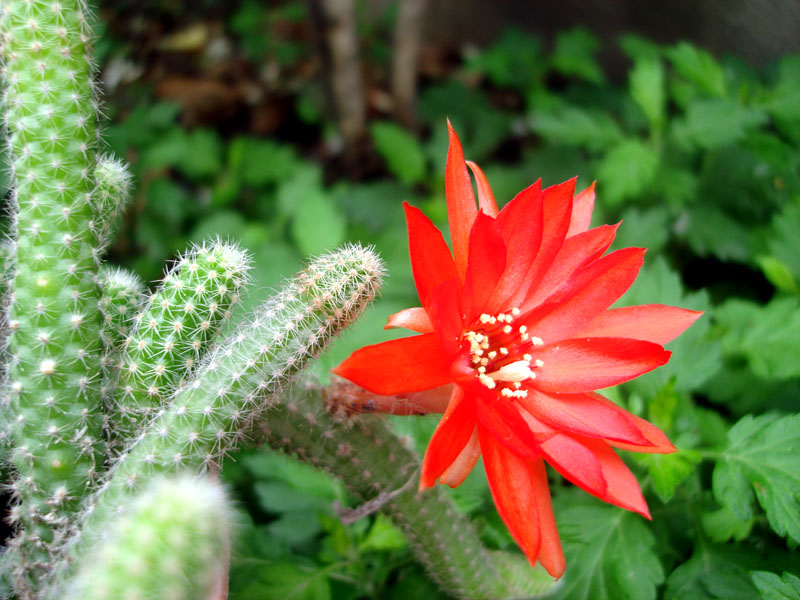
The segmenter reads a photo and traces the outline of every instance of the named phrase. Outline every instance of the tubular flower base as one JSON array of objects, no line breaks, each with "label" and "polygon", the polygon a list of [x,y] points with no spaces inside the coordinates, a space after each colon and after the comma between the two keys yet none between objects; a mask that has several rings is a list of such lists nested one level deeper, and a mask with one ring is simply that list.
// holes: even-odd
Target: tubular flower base
[{"label": "tubular flower base", "polygon": [[[451,129],[446,171],[446,194],[453,252],[425,214],[405,204],[412,269],[422,308],[409,308],[390,317],[386,327],[403,327],[421,334],[358,349],[334,371],[376,395],[413,397],[415,405],[430,412],[445,412],[425,453],[419,487],[422,491],[438,482],[458,487],[483,455],[490,488],[499,513],[513,537],[533,565],[538,560],[553,577],[560,577],[566,568],[549,495],[545,461],[567,479],[602,500],[650,517],[636,479],[612,448],[655,453],[675,452],[675,448],[659,429],[619,407],[594,391],[625,382],[665,364],[671,354],[662,347],[689,327],[701,313],[659,304],[610,308],[631,286],[643,262],[644,248],[628,248],[605,254],[614,239],[616,226],[589,227],[594,201],[594,185],[574,197],[575,179],[542,190],[539,181],[522,191],[499,212],[486,178],[476,164],[465,162],[457,134]],[[479,199],[476,204],[467,167],[475,174]],[[449,401],[442,403],[442,392],[449,389]]]}]

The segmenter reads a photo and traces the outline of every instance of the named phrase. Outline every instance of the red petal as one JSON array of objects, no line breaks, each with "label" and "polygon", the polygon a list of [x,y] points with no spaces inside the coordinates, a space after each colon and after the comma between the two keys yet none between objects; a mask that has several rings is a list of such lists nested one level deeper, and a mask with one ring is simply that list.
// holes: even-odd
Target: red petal
[{"label": "red petal", "polygon": [[475,428],[475,417],[474,402],[470,399],[465,398],[463,390],[458,386],[454,386],[452,398],[427,447],[423,461],[419,486],[420,491],[435,485],[436,481],[451,465],[455,461],[470,439]]},{"label": "red petal", "polygon": [[437,286],[447,281],[458,277],[453,259],[440,231],[433,224],[419,209],[404,203],[409,236],[409,247],[412,270],[418,294],[422,305],[427,308],[430,295]]},{"label": "red petal", "polygon": [[[645,420],[635,415],[629,414],[632,424],[638,428],[641,434],[647,441],[649,445],[643,446],[607,439],[604,441],[617,448],[636,452],[649,453],[670,453],[678,451],[664,433],[659,428]],[[596,393],[588,394],[599,402],[611,403],[611,401]]]},{"label": "red petal", "polygon": [[543,460],[537,459],[529,462],[531,469],[530,473],[532,480],[539,516],[540,535],[541,541],[540,548],[537,558],[540,563],[551,576],[559,578],[563,575],[566,566],[563,551],[557,529],[550,496],[547,476]]},{"label": "red petal", "polygon": [[614,239],[618,225],[604,225],[566,239],[558,254],[550,267],[539,282],[532,290],[526,302],[531,306],[536,306],[546,299],[561,285],[566,281],[579,269],[602,256],[610,246]]},{"label": "red petal", "polygon": [[563,244],[568,230],[572,208],[572,201],[575,183],[575,178],[561,184],[547,188],[542,192],[543,212],[543,226],[541,243],[533,263],[526,274],[521,286],[517,291],[508,301],[507,306],[518,307],[523,311],[532,306],[528,299],[531,289],[535,289],[541,279],[550,267]]},{"label": "red petal", "polygon": [[628,289],[635,279],[643,263],[644,249],[626,248],[602,257],[579,270],[563,285],[542,304],[520,319],[532,333],[549,343],[569,337],[582,329],[599,314],[610,306]]},{"label": "red petal", "polygon": [[447,385],[419,392],[399,395],[380,395],[369,391],[348,380],[336,378],[326,391],[326,396],[334,403],[337,408],[341,407],[347,411],[359,413],[388,413],[398,415],[414,415],[444,412],[452,394],[453,385]]},{"label": "red petal", "polygon": [[477,426],[473,430],[472,434],[469,440],[458,456],[441,476],[440,483],[450,486],[452,488],[458,487],[467,477],[471,473],[478,461],[481,455]]},{"label": "red petal", "polygon": [[703,312],[694,311],[665,305],[653,304],[614,308],[602,312],[596,317],[580,332],[580,336],[593,337],[622,337],[643,340],[663,345],[673,340],[686,330]]},{"label": "red petal", "polygon": [[564,477],[588,492],[599,497],[605,497],[607,490],[607,485],[603,475],[601,465],[595,454],[575,437],[564,433],[557,432],[532,416],[526,415],[526,421],[533,431],[541,435],[551,436],[540,444],[540,449],[546,460]]},{"label": "red petal", "polygon": [[463,308],[467,323],[478,317],[485,309],[489,299],[503,275],[506,264],[506,249],[499,226],[494,219],[481,212],[477,217],[470,236],[469,257],[464,288],[464,304]]},{"label": "red petal", "polygon": [[507,262],[506,269],[498,286],[493,294],[487,309],[491,314],[512,307],[509,301],[514,293],[527,284],[526,278],[536,258],[540,246],[542,234],[543,202],[540,181],[537,181],[514,197],[500,212],[497,219],[507,248],[507,256],[513,258]]},{"label": "red petal", "polygon": [[349,380],[374,393],[388,396],[403,393],[420,391],[441,386],[451,382],[450,365],[437,334],[430,333],[363,347],[352,354],[332,371],[336,374]]},{"label": "red petal", "polygon": [[611,439],[627,443],[646,446],[650,445],[647,439],[633,421],[633,415],[609,401],[599,401],[594,394],[546,394],[535,389],[528,388],[528,397],[517,400],[530,414],[556,430],[579,434],[584,436]]},{"label": "red petal", "polygon": [[594,452],[601,465],[603,476],[607,483],[607,492],[605,496],[598,496],[603,500],[622,508],[636,512],[649,519],[651,518],[647,505],[635,476],[631,472],[619,456],[604,441],[582,437],[581,442]]},{"label": "red petal", "polygon": [[507,399],[498,395],[490,404],[483,397],[476,397],[476,409],[478,422],[488,431],[511,451],[522,457],[533,458],[539,455],[537,450],[539,441],[530,429],[516,407],[510,404]]},{"label": "red petal", "polygon": [[550,392],[573,393],[586,392],[611,386],[627,381],[667,363],[671,353],[665,350],[659,345],[644,341],[621,338],[583,338],[565,340],[536,349],[534,357],[541,360],[545,363],[535,371],[536,376],[531,385],[540,390]]},{"label": "red petal", "polygon": [[463,332],[462,311],[460,305],[460,284],[458,279],[451,279],[437,287],[431,295],[428,313],[446,353],[451,356],[458,352],[461,344],[461,336]]},{"label": "red petal", "polygon": [[449,147],[445,171],[445,192],[447,203],[448,218],[455,262],[460,280],[464,281],[467,266],[469,234],[478,211],[475,201],[472,185],[465,163],[463,151],[460,141],[448,119]]},{"label": "red petal", "polygon": [[505,445],[498,441],[490,431],[478,425],[481,450],[490,489],[499,514],[514,539],[531,563],[534,565],[541,546],[540,523],[537,495],[547,493],[541,489],[540,480],[531,474],[531,461],[521,458],[508,450]]},{"label": "red petal", "polygon": [[471,161],[465,161],[472,172],[476,180],[478,195],[478,201],[479,209],[489,216],[495,218],[498,214],[498,208],[493,193],[486,177],[483,172],[477,164]]},{"label": "red petal", "polygon": [[420,307],[414,307],[400,311],[389,316],[383,329],[403,328],[420,333],[429,333],[433,331],[433,326],[424,308]]},{"label": "red petal", "polygon": [[573,208],[570,225],[567,235],[568,238],[572,236],[588,230],[590,225],[595,199],[595,181],[590,186],[575,196],[573,200]]}]

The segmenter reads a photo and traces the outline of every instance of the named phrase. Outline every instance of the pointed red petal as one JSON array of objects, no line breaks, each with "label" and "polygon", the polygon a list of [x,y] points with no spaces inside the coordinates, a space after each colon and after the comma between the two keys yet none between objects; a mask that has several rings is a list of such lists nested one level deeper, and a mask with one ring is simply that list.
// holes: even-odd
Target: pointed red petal
[{"label": "pointed red petal", "polygon": [[540,523],[538,508],[537,494],[542,493],[538,480],[533,477],[531,471],[531,461],[521,458],[508,450],[505,445],[498,441],[490,431],[478,425],[481,450],[491,493],[500,516],[514,539],[533,566],[541,546]]},{"label": "pointed red petal", "polygon": [[666,363],[671,353],[665,350],[659,345],[644,341],[621,338],[583,338],[565,340],[537,348],[535,358],[542,360],[544,364],[535,371],[536,377],[530,385],[544,392],[576,393],[592,391],[622,383],[654,369]]},{"label": "pointed red petal", "polygon": [[573,209],[569,229],[567,235],[568,238],[572,236],[588,230],[590,225],[595,199],[595,181],[590,186],[575,196],[573,200]]},{"label": "pointed red petal", "polygon": [[460,283],[458,279],[452,279],[438,286],[431,295],[428,311],[431,321],[434,325],[435,331],[439,337],[446,354],[452,356],[458,352],[461,344],[461,336],[463,332],[462,312],[460,304],[461,299],[460,288]]},{"label": "pointed red petal", "polygon": [[447,281],[458,277],[453,259],[440,231],[433,224],[419,209],[404,203],[409,237],[409,247],[412,270],[418,294],[422,305],[427,308],[430,295],[437,286]]},{"label": "pointed red petal", "polygon": [[490,403],[484,398],[476,396],[476,409],[478,422],[488,431],[511,451],[522,457],[532,458],[538,455],[538,445],[539,441],[530,429],[516,407],[512,405],[498,394]]},{"label": "pointed red petal", "polygon": [[485,175],[479,166],[475,163],[471,161],[466,161],[467,166],[469,167],[475,177],[477,186],[479,209],[487,215],[494,218],[498,216],[498,208],[492,191],[488,181]]},{"label": "pointed red petal", "polygon": [[543,226],[543,199],[541,189],[541,182],[539,180],[517,194],[499,213],[497,220],[507,247],[507,256],[514,258],[507,262],[506,269],[486,309],[493,314],[512,306],[510,302],[519,289],[527,286],[527,276],[537,256],[541,241]]},{"label": "pointed red petal", "polygon": [[532,290],[526,302],[531,306],[536,306],[549,297],[555,290],[572,276],[579,269],[602,256],[610,246],[614,239],[618,225],[604,225],[566,239],[558,254],[550,267],[536,286]]},{"label": "pointed red petal", "polygon": [[622,337],[643,340],[663,345],[673,340],[686,330],[703,312],[694,311],[665,305],[652,304],[615,308],[602,312],[596,317],[580,332],[580,336],[593,337]]},{"label": "pointed red petal", "polygon": [[526,415],[525,419],[533,431],[542,436],[550,435],[540,445],[540,450],[545,458],[560,474],[573,483],[592,494],[601,497],[606,495],[607,485],[603,475],[600,462],[591,450],[581,443],[580,438],[565,433],[557,432],[531,415]]},{"label": "pointed red petal", "polygon": [[481,212],[477,217],[470,236],[469,257],[464,288],[464,304],[463,308],[467,323],[478,317],[485,310],[488,301],[504,272],[506,265],[506,249],[499,226],[494,219]]},{"label": "pointed red petal", "polygon": [[[605,439],[608,444],[617,448],[636,452],[649,453],[670,453],[678,451],[664,433],[659,428],[645,420],[635,415],[629,414],[632,424],[638,428],[641,434],[647,441],[647,446],[641,446],[637,444],[626,443],[615,440]],[[589,395],[599,402],[613,404],[612,402],[599,394],[591,393]]]},{"label": "pointed red petal", "polygon": [[451,382],[450,363],[447,359],[438,337],[434,332],[363,347],[352,354],[332,371],[338,375],[353,382],[374,393],[388,396],[403,393],[420,391],[441,386]]},{"label": "pointed red petal", "polygon": [[584,328],[592,320],[611,305],[628,289],[635,279],[643,263],[644,249],[626,248],[602,257],[579,270],[563,285],[542,304],[520,318],[530,331],[548,343],[567,338]]},{"label": "pointed red petal", "polygon": [[451,465],[455,461],[470,439],[475,428],[475,417],[474,402],[470,398],[465,398],[463,390],[458,386],[454,386],[452,398],[427,447],[422,465],[419,487],[420,491],[435,485],[436,481]]},{"label": "pointed red petal", "polygon": [[403,328],[420,333],[429,333],[433,331],[433,326],[424,308],[420,307],[414,307],[400,311],[389,316],[383,329]]},{"label": "pointed red petal", "polygon": [[633,421],[633,415],[609,401],[603,402],[596,399],[595,395],[583,394],[547,394],[529,387],[527,397],[518,399],[519,404],[536,418],[557,430],[593,437],[617,440],[626,443],[646,446],[650,445],[647,439]]},{"label": "pointed red petal", "polygon": [[569,227],[575,182],[574,178],[561,184],[547,188],[542,192],[543,212],[543,226],[541,243],[533,263],[526,274],[523,284],[513,296],[508,300],[508,306],[517,307],[524,311],[529,309],[532,305],[528,300],[530,293],[550,267],[563,244]]},{"label": "pointed red petal", "polygon": [[458,487],[467,477],[471,473],[481,456],[477,425],[473,430],[472,434],[469,440],[458,456],[440,477],[440,483],[450,486],[452,488]]},{"label": "pointed red petal", "polygon": [[647,519],[651,519],[647,505],[635,476],[631,472],[619,456],[604,441],[582,437],[581,442],[594,453],[601,465],[602,472],[607,484],[607,492],[605,496],[597,496],[605,501],[625,509],[639,513]]},{"label": "pointed red petal", "polygon": [[453,248],[453,254],[459,278],[464,281],[467,266],[469,234],[478,211],[475,200],[471,181],[465,163],[463,151],[460,141],[448,119],[449,147],[445,171],[445,191],[450,232]]},{"label": "pointed red petal", "polygon": [[539,516],[540,536],[541,540],[539,552],[537,558],[540,563],[551,576],[559,578],[563,575],[566,565],[553,511],[550,495],[547,476],[543,460],[538,459],[529,461],[531,471],[532,485],[536,491],[534,495],[536,499]]}]

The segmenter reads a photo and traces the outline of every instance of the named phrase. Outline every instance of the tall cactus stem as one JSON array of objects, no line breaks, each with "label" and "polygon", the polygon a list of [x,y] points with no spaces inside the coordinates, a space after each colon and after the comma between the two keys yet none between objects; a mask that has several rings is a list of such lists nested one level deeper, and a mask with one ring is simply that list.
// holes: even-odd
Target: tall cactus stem
[{"label": "tall cactus stem", "polygon": [[[274,408],[260,426],[258,437],[265,443],[325,470],[338,477],[357,498],[365,502],[384,496],[383,508],[404,531],[418,560],[441,587],[454,597],[472,600],[497,600],[507,598],[534,598],[552,592],[556,583],[542,568],[532,569],[523,555],[486,550],[466,516],[460,514],[439,487],[418,494],[415,485],[407,485],[409,478],[417,477],[420,467],[419,459],[390,429],[385,419],[371,415],[346,416],[345,411],[330,411],[319,390],[307,385],[297,385],[284,402]],[[327,405],[339,407],[338,399],[332,405],[329,394]]]},{"label": "tall cactus stem", "polygon": [[184,475],[173,478],[157,478],[132,500],[130,510],[118,516],[109,524],[107,538],[89,553],[81,563],[74,578],[61,593],[64,600],[201,600],[209,598],[225,574],[231,511],[221,486],[205,478]]},{"label": "tall cactus stem", "polygon": [[81,557],[105,536],[104,524],[127,507],[132,496],[154,475],[182,470],[199,472],[214,464],[239,443],[262,413],[274,404],[276,395],[324,348],[335,335],[355,319],[374,296],[381,282],[383,269],[380,260],[372,250],[351,246],[312,261],[307,268],[257,311],[254,318],[226,340],[213,348],[198,367],[194,376],[149,423],[141,434],[111,468],[105,483],[89,501],[80,533],[70,548],[71,557]]},{"label": "tall cactus stem", "polygon": [[225,322],[230,320],[232,309],[238,301],[247,277],[250,261],[246,253],[233,244],[216,241],[196,246],[177,260],[143,310],[135,316],[133,328],[126,338],[118,366],[119,376],[113,403],[109,408],[110,422],[114,424],[112,435],[123,445],[135,437],[145,422],[160,408],[176,387],[184,384],[186,374],[191,372]]},{"label": "tall cactus stem", "polygon": [[102,436],[99,366],[101,356],[99,297],[95,281],[95,240],[90,231],[97,139],[97,104],[92,91],[91,62],[87,55],[90,35],[85,4],[80,0],[43,1],[7,0],[0,5],[0,20],[9,162],[14,182],[13,197],[16,230],[15,267],[8,321],[10,362],[7,383],[15,448],[12,457],[18,476],[12,487],[20,503],[11,516],[21,527],[16,541],[23,561],[31,572],[47,564],[63,530],[97,472]]}]

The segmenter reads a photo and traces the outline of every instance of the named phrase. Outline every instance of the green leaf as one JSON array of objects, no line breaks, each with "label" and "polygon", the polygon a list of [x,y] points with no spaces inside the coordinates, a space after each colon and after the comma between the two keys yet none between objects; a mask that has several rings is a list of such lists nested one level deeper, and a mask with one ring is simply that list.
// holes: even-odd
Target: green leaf
[{"label": "green leaf", "polygon": [[536,37],[528,33],[512,27],[503,31],[499,39],[491,46],[484,51],[467,57],[466,64],[469,71],[485,75],[496,87],[513,88],[523,91],[536,84],[542,75],[544,62],[541,57],[541,41]]},{"label": "green leaf", "polygon": [[600,44],[597,38],[585,29],[575,28],[568,31],[558,34],[551,60],[552,67],[563,75],[580,77],[592,83],[598,84],[603,82],[604,76],[602,71],[594,56]]},{"label": "green leaf", "polygon": [[608,146],[620,141],[623,136],[622,132],[616,122],[605,113],[599,112],[590,112],[574,106],[562,105],[553,111],[535,113],[531,120],[531,126],[534,131],[552,143],[572,146],[583,147],[593,152],[600,152]]},{"label": "green leaf", "polygon": [[284,600],[329,600],[331,596],[330,586],[324,570],[301,567],[291,563],[283,563],[271,565],[265,565],[258,571],[259,581],[253,583],[254,589],[259,590],[261,595],[249,594],[246,589],[241,591],[237,597],[243,597],[249,600],[272,598]]},{"label": "green leaf", "polygon": [[330,250],[343,243],[345,236],[346,223],[342,211],[334,202],[331,197],[322,192],[308,194],[301,199],[297,207],[292,224],[292,234],[302,254],[307,255],[318,255],[325,251]]},{"label": "green leaf", "polygon": [[412,185],[421,182],[426,174],[426,161],[424,153],[418,139],[396,124],[391,122],[381,121],[372,124],[370,130],[377,149],[386,162],[389,169],[399,180],[408,185]]},{"label": "green leaf", "polygon": [[293,148],[272,141],[252,138],[235,138],[230,147],[229,162],[239,174],[244,184],[255,187],[278,183],[291,179],[299,165],[299,161]]},{"label": "green leaf", "polygon": [[664,579],[664,572],[654,549],[655,539],[642,517],[615,507],[585,503],[569,505],[558,513],[558,523],[565,546],[567,568],[563,584],[555,594],[555,598],[573,600],[615,600],[626,599],[647,600],[656,598],[656,588]]},{"label": "green leaf", "polygon": [[726,214],[722,209],[716,207],[702,204],[693,207],[689,210],[683,222],[683,233],[692,250],[699,256],[714,256],[724,261],[729,261],[749,263],[751,255],[750,250],[751,230]]},{"label": "green leaf", "polygon": [[[796,202],[787,206],[779,213],[774,216],[768,238],[768,246],[774,256],[786,269],[790,271],[789,275],[792,276],[793,282],[800,278],[800,234],[800,203]],[[781,275],[783,286],[787,285],[787,276]],[[787,288],[775,283],[781,289]],[[789,284],[789,288],[794,287]]]},{"label": "green leaf", "polygon": [[765,123],[767,119],[765,112],[757,108],[744,106],[734,101],[725,99],[703,99],[693,101],[689,104],[685,116],[672,122],[672,135],[677,143],[686,148],[694,147],[708,150],[732,144],[744,138],[747,132]]},{"label": "green leaf", "polygon": [[634,455],[637,462],[646,466],[651,479],[654,491],[664,503],[668,502],[673,496],[677,487],[693,473],[696,466],[700,461],[696,454],[689,451],[682,450],[672,454],[641,454]]},{"label": "green leaf", "polygon": [[664,600],[752,600],[759,596],[750,579],[748,570],[758,563],[758,559],[752,551],[740,550],[725,546],[714,546],[706,544],[698,544],[690,560],[677,567],[667,579],[667,585],[664,595]]},{"label": "green leaf", "polygon": [[716,465],[713,475],[713,490],[715,499],[742,520],[750,519],[753,514],[754,498],[761,505],[773,530],[781,536],[787,536],[796,543],[800,542],[800,461],[796,460],[800,452],[800,415],[780,417],[774,414],[767,414],[756,417],[746,416],[732,427],[728,435],[729,443]]},{"label": "green leaf", "polygon": [[665,54],[671,62],[677,73],[706,93],[715,96],[724,96],[726,92],[725,76],[722,68],[711,54],[686,42],[681,42],[665,50]]},{"label": "green leaf", "polygon": [[779,290],[795,294],[800,293],[792,272],[788,265],[779,259],[772,256],[762,256],[755,258],[758,264],[767,279]]},{"label": "green leaf", "polygon": [[202,180],[209,179],[217,175],[222,170],[222,143],[218,135],[214,130],[197,128],[187,134],[185,141],[185,147],[182,154],[178,159],[176,166],[184,175],[194,180]]},{"label": "green leaf", "polygon": [[778,298],[764,305],[736,299],[727,301],[715,311],[715,317],[723,333],[722,340],[723,353],[730,358],[745,358],[754,374],[768,380],[773,379],[788,379],[800,376],[800,361],[797,357],[797,345],[800,338],[800,305],[796,298]]},{"label": "green leaf", "polygon": [[633,34],[627,34],[620,37],[619,42],[620,47],[625,54],[630,58],[635,61],[639,59],[652,59],[661,56],[661,47],[650,40]]},{"label": "green leaf", "polygon": [[763,571],[753,571],[750,575],[763,600],[800,600],[800,579],[791,573],[785,572],[781,578],[775,573]]},{"label": "green leaf", "polygon": [[359,552],[395,550],[407,547],[408,542],[402,531],[398,528],[385,516],[379,513],[376,518],[366,537],[359,545]]},{"label": "green leaf", "polygon": [[666,206],[655,206],[644,210],[634,207],[626,209],[622,214],[621,219],[622,223],[617,232],[613,245],[614,249],[630,247],[646,247],[650,253],[658,253],[668,240],[670,232],[670,223],[671,217]]},{"label": "green leaf", "polygon": [[598,190],[602,190],[602,196],[605,204],[612,206],[619,206],[624,200],[640,195],[655,177],[659,162],[659,154],[643,142],[637,139],[628,139],[611,148],[598,165],[597,171],[598,183]]},{"label": "green leaf", "polygon": [[637,58],[629,75],[629,88],[631,96],[642,110],[649,121],[651,129],[658,131],[663,127],[665,116],[666,101],[665,88],[665,70],[661,59],[657,57],[645,57]]},{"label": "green leaf", "polygon": [[745,539],[749,535],[754,523],[754,519],[742,520],[726,507],[723,507],[715,511],[709,512],[704,512],[701,517],[703,529],[708,536],[715,542],[720,543],[732,540],[740,541]]}]

